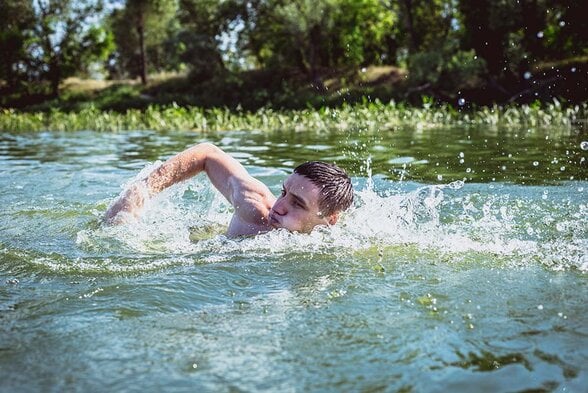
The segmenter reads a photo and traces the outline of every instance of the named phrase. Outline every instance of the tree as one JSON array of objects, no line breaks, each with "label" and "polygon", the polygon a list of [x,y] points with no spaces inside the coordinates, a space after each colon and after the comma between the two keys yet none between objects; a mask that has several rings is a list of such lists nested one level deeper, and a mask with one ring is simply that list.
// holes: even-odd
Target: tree
[{"label": "tree", "polygon": [[331,67],[351,67],[366,63],[381,61],[381,55],[387,51],[389,34],[395,22],[394,16],[378,0],[294,0],[290,1],[276,0],[250,2],[247,20],[246,38],[247,44],[246,48],[253,54],[261,66],[276,68],[296,67],[313,80],[318,79],[320,69]]},{"label": "tree", "polygon": [[35,20],[31,43],[28,49],[29,55],[36,64],[37,71],[42,77],[50,82],[52,96],[58,96],[59,83],[65,78],[85,69],[92,62],[104,60],[112,48],[112,36],[102,28],[96,25],[96,18],[102,8],[101,2],[90,0],[80,1],[62,0],[34,0]]},{"label": "tree", "polygon": [[163,57],[164,42],[170,38],[170,26],[177,12],[178,6],[176,0],[127,0],[124,8],[114,10],[110,16],[110,24],[115,36],[118,66],[123,72],[135,76],[139,76],[143,84],[147,83],[151,63],[157,71],[166,66],[154,60]]},{"label": "tree", "polygon": [[229,56],[223,57],[223,47],[225,47],[225,54],[231,50],[227,46],[233,46],[232,50],[239,51],[239,34],[238,29],[243,26],[243,17],[246,13],[247,2],[242,0],[228,0],[220,2],[216,0],[180,0],[180,7],[179,18],[181,25],[181,30],[177,37],[180,47],[179,59],[191,67],[191,77],[194,82],[201,82],[227,70],[225,60],[229,61]]},{"label": "tree", "polygon": [[27,47],[35,21],[32,2],[28,1],[8,0],[3,0],[0,4],[0,14],[3,15],[3,23],[0,24],[0,80],[4,80],[9,90],[14,90],[20,82],[26,78],[26,73],[28,62]]}]

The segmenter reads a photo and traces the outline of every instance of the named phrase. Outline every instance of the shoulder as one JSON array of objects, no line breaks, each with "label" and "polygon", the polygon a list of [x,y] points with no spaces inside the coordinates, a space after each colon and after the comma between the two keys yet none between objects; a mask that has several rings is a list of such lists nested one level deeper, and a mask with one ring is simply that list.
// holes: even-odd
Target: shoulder
[{"label": "shoulder", "polygon": [[235,209],[235,215],[247,223],[266,225],[268,214],[276,199],[267,186],[260,181],[252,177],[244,179],[233,178],[229,181],[236,182],[231,186],[233,194],[231,197],[232,204]]}]

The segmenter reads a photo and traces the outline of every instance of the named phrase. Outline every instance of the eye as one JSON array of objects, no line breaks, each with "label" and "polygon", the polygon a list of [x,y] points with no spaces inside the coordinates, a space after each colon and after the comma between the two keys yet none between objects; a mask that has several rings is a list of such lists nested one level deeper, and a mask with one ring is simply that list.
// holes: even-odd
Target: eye
[{"label": "eye", "polygon": [[282,187],[281,194],[282,197],[286,195],[286,190],[283,188]]}]

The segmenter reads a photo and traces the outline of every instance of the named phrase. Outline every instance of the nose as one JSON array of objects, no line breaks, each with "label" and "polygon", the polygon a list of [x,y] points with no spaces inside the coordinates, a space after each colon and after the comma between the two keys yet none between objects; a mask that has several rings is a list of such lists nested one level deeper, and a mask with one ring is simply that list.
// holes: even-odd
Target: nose
[{"label": "nose", "polygon": [[276,213],[280,215],[285,215],[287,212],[286,203],[284,202],[284,198],[278,198],[274,205],[273,204],[272,210]]}]

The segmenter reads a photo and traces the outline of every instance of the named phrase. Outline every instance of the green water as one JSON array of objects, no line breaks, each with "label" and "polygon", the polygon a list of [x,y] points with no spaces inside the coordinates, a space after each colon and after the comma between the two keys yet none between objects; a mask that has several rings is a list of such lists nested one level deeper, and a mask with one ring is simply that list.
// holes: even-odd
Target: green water
[{"label": "green water", "polygon": [[[585,392],[588,385],[588,253],[588,135],[575,129],[444,129],[382,133],[281,132],[269,133],[232,131],[212,134],[135,132],[123,133],[2,133],[0,142],[0,392],[65,391],[186,391],[195,392],[269,391],[512,392],[535,391]],[[201,176],[171,189],[151,201],[140,222],[117,227],[103,227],[99,220],[110,202],[136,174],[192,144],[211,140],[240,159],[248,169],[278,193],[284,178],[296,164],[308,159],[335,160],[352,174],[357,202],[337,226],[303,235],[277,231],[252,238],[228,239],[221,234],[230,216],[230,208]]]}]

